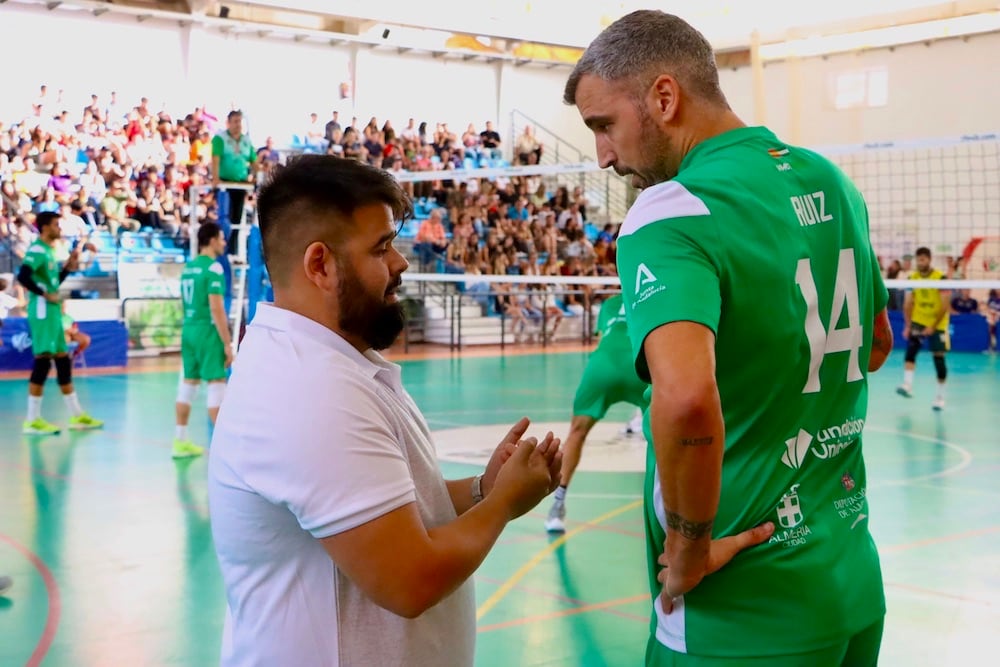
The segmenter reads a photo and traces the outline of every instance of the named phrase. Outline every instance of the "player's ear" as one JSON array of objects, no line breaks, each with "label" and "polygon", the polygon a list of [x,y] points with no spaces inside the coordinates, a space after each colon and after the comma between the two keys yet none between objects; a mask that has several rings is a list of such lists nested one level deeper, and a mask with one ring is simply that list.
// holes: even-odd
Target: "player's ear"
[{"label": "player's ear", "polygon": [[337,278],[336,271],[336,262],[332,252],[326,244],[320,241],[314,241],[308,245],[302,259],[304,272],[307,279],[319,288],[325,291],[335,291]]}]

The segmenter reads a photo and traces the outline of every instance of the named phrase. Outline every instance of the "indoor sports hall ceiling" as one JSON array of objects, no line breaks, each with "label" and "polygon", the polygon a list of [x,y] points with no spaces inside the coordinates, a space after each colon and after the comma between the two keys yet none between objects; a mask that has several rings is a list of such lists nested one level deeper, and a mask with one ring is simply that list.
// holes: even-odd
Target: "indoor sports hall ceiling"
[{"label": "indoor sports hall ceiling", "polygon": [[751,43],[758,38],[763,60],[868,49],[1000,30],[1000,0],[834,0],[570,0],[112,0],[0,0],[0,4],[41,4],[51,9],[81,9],[100,15],[107,12],[132,13],[141,20],[145,17],[192,19],[230,32],[289,33],[298,41],[302,39],[360,43],[372,47],[420,50],[442,56],[556,65],[574,63],[586,45],[605,27],[625,13],[642,8],[660,9],[685,17],[706,35],[720,54],[720,65],[749,65]]}]

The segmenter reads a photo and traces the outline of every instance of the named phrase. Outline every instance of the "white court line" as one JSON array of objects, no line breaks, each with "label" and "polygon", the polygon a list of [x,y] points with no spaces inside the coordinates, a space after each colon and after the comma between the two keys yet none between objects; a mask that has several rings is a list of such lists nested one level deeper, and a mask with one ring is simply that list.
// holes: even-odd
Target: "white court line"
[{"label": "white court line", "polygon": [[875,482],[868,485],[869,489],[878,487],[907,485],[934,479],[952,476],[960,472],[970,465],[973,460],[973,456],[968,450],[961,446],[939,438],[934,438],[896,430],[876,427],[865,424],[865,430],[875,431],[880,433],[898,435],[942,446],[957,452],[963,458],[960,462],[942,471],[906,479]]}]

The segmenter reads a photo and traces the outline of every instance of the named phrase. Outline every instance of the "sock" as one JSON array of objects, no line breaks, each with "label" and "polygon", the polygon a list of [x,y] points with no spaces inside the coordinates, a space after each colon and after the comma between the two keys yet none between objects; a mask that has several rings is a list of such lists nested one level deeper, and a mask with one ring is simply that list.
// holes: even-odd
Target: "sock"
[{"label": "sock", "polygon": [[566,495],[567,489],[566,485],[560,485],[556,490],[554,494],[555,501],[559,503],[563,503]]},{"label": "sock", "polygon": [[938,383],[938,387],[937,398],[943,401],[945,399],[946,389],[946,383]]},{"label": "sock", "polygon": [[30,423],[41,417],[42,397],[28,396],[28,404],[27,421]]},{"label": "sock", "polygon": [[187,425],[177,425],[175,431],[175,439],[181,441],[187,441]]},{"label": "sock", "polygon": [[84,412],[79,402],[78,395],[74,392],[63,395],[67,407],[73,416],[78,417],[84,413]]},{"label": "sock", "polygon": [[913,383],[914,374],[914,370],[904,370],[904,385],[908,387],[912,387]]}]

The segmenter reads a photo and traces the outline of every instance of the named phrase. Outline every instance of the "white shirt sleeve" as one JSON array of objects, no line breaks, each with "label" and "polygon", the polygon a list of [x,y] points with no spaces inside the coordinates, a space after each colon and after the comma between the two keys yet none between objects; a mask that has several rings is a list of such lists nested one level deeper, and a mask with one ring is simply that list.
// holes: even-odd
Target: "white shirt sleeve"
[{"label": "white shirt sleeve", "polygon": [[[415,501],[415,486],[389,406],[363,378],[340,376],[325,386],[312,385],[306,397],[299,392],[280,401],[290,417],[280,425],[292,424],[285,437],[247,445],[257,451],[249,455],[246,480],[259,494],[275,503],[287,506],[302,528],[318,539],[347,531]],[[268,429],[272,434],[279,425],[272,423]]]}]

